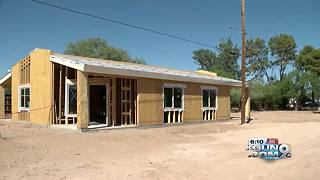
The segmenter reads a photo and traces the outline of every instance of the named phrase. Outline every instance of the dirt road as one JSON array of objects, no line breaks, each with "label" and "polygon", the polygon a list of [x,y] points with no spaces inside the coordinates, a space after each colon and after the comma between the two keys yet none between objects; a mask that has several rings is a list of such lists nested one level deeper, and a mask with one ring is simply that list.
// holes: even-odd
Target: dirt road
[{"label": "dirt road", "polygon": [[[283,112],[263,112],[253,113],[254,120],[249,124],[238,126],[239,118],[233,118],[228,122],[207,123],[161,128],[134,128],[118,130],[109,130],[92,133],[83,133],[67,130],[45,128],[25,123],[0,121],[0,131],[2,138],[0,138],[0,179],[125,179],[248,179],[318,179],[320,175],[320,114],[313,114],[309,112]],[[244,148],[249,137],[277,137],[281,142],[290,144],[292,151],[292,158],[273,161],[267,161],[260,159],[248,158],[248,153]],[[233,114],[232,117],[238,117],[240,114]]]}]

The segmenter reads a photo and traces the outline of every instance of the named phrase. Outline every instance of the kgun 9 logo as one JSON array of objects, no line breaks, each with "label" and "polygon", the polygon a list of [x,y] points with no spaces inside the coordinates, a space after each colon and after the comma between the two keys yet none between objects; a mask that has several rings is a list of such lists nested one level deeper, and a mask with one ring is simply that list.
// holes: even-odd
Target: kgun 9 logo
[{"label": "kgun 9 logo", "polygon": [[248,145],[246,145],[246,150],[251,152],[248,157],[258,157],[269,160],[274,160],[284,158],[291,157],[291,155],[290,148],[288,144],[279,144],[277,138],[252,138],[248,140]]}]

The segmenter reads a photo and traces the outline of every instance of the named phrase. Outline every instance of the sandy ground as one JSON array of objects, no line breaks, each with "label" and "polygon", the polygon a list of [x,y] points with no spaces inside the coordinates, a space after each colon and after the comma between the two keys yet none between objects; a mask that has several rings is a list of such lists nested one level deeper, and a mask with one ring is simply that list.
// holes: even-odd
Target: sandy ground
[{"label": "sandy ground", "polygon": [[[254,120],[249,124],[239,126],[239,114],[232,114],[232,120],[225,122],[206,123],[160,128],[135,128],[116,130],[108,130],[91,133],[81,133],[69,130],[54,129],[41,127],[27,123],[4,121],[0,120],[0,132],[3,137],[0,141],[0,179],[125,179],[240,179],[304,179],[319,179],[320,173],[320,114],[313,114],[309,112],[283,112],[263,112],[253,113]],[[273,161],[267,161],[255,158],[248,158],[248,153],[244,148],[249,137],[277,137],[281,142],[290,144],[292,151],[292,158]]]}]

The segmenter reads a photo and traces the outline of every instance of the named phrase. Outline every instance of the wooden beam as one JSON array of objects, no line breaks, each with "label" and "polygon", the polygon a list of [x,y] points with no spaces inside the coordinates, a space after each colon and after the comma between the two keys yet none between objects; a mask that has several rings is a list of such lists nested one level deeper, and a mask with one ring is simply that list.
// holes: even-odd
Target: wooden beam
[{"label": "wooden beam", "polygon": [[[68,78],[68,68],[69,67],[65,66],[65,90],[67,85],[66,83]],[[68,125],[68,118],[65,112],[65,124]],[[70,96],[67,94],[69,93],[65,91],[65,97],[66,97]],[[65,102],[68,102],[68,99],[65,98]],[[67,109],[67,107],[64,107],[64,109]],[[70,103],[65,103],[66,105]]]},{"label": "wooden beam", "polygon": [[55,70],[54,72],[55,68],[54,70],[55,65],[52,61],[51,63],[51,74],[52,74],[51,78],[52,76],[51,81],[51,87],[52,85],[51,90],[51,107],[52,115],[51,124],[55,124],[55,112],[54,108],[55,110],[54,103],[54,87],[55,73],[54,74]]},{"label": "wooden beam", "polygon": [[176,120],[175,115],[176,111],[173,111],[173,123],[176,123]]},{"label": "wooden beam", "polygon": [[116,111],[116,106],[117,108],[116,103],[117,105],[116,98],[116,78],[112,78],[112,126],[115,126],[115,119],[117,118]]},{"label": "wooden beam", "polygon": [[88,127],[89,123],[89,109],[88,84],[88,80],[87,76],[84,72],[77,70],[77,128],[80,129],[85,129]]},{"label": "wooden beam", "polygon": [[59,124],[61,124],[62,114],[61,116],[62,110],[62,101],[61,103],[62,99],[62,66],[60,63],[59,74]]}]

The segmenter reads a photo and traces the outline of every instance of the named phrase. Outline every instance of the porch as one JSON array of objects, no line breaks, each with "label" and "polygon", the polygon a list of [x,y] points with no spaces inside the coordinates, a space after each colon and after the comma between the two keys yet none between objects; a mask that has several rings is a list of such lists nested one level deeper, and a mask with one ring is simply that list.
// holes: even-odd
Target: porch
[{"label": "porch", "polygon": [[87,73],[59,64],[53,62],[53,99],[54,105],[53,118],[51,124],[56,125],[60,125],[75,126],[80,129],[93,128],[118,127],[128,127],[137,125],[137,90],[138,80],[136,79],[123,76],[105,75],[103,74]]}]

